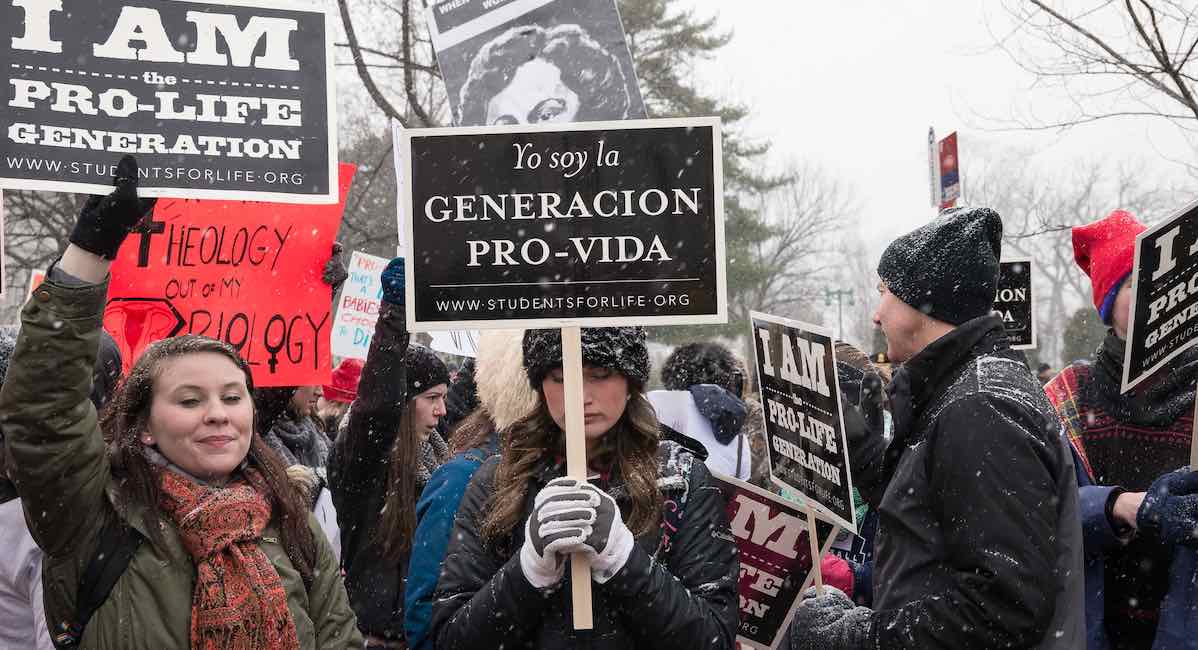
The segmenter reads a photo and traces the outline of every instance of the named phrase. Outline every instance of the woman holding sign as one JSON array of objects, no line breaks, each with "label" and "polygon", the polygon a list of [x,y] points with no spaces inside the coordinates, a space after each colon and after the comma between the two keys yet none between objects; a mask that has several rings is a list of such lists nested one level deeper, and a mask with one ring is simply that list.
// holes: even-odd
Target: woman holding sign
[{"label": "woman holding sign", "polygon": [[[561,339],[558,330],[529,330],[523,340],[525,370],[540,399],[536,410],[509,428],[501,442],[501,456],[489,459],[476,474],[461,501],[433,606],[432,626],[439,650],[499,648],[572,648],[581,643],[593,648],[733,648],[736,633],[738,560],[722,496],[700,458],[666,437],[642,391],[650,373],[643,328],[583,329],[584,412],[590,479],[587,483],[565,477],[564,394]],[[571,617],[571,594],[564,566],[573,552],[590,556],[595,618],[593,632],[575,632]]]},{"label": "woman holding sign", "polygon": [[16,484],[35,540],[46,553],[43,569],[47,621],[58,644],[98,648],[357,648],[361,643],[332,552],[296,486],[288,481],[283,465],[255,431],[250,368],[231,346],[199,336],[184,336],[154,343],[136,362],[99,421],[89,397],[111,262],[125,237],[150,207],[137,199],[137,164],[129,155],[118,166],[115,192],[86,202],[66,250],[23,310],[21,331],[0,398],[0,418]]},{"label": "woman holding sign", "polygon": [[383,294],[378,319],[358,387],[357,395],[342,423],[330,457],[329,478],[342,536],[342,557],[351,604],[358,616],[360,629],[367,635],[367,648],[405,648],[404,627],[405,584],[415,531],[417,500],[434,470],[448,458],[448,446],[435,429],[446,412],[445,402],[450,378],[446,366],[426,346],[410,344],[404,318],[404,260],[398,257],[390,262],[381,276]]}]

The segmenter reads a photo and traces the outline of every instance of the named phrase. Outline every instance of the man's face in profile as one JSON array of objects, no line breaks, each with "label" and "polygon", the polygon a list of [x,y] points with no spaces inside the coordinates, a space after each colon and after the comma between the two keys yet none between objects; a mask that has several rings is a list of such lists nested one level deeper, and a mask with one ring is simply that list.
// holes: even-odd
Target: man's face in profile
[{"label": "man's face in profile", "polygon": [[491,99],[488,104],[486,121],[487,125],[522,124],[535,124],[549,122],[573,122],[579,110],[579,97],[562,82],[561,71],[557,66],[538,58],[521,65],[516,71],[508,85]]}]

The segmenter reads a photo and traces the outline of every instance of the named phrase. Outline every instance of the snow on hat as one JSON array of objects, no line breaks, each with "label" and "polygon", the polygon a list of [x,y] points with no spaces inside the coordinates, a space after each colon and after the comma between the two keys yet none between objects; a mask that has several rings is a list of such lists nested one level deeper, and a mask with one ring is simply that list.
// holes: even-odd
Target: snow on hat
[{"label": "snow on hat", "polygon": [[1072,228],[1072,233],[1075,261],[1091,280],[1093,293],[1093,302],[1105,324],[1110,324],[1111,309],[1120,286],[1133,269],[1136,236],[1148,229],[1129,212],[1116,209],[1103,219],[1093,223]]},{"label": "snow on hat", "polygon": [[423,345],[411,343],[408,347],[404,360],[406,368],[407,381],[406,398],[409,400],[438,385],[450,383],[450,376],[446,366],[431,349]]},{"label": "snow on hat", "polygon": [[[642,386],[648,382],[650,367],[645,330],[641,327],[608,327],[604,328],[583,328],[581,338],[583,362],[588,365],[613,369]],[[562,347],[560,330],[554,329],[526,330],[523,340],[524,365],[530,384],[538,391],[545,376],[552,370],[562,365]]]},{"label": "snow on hat", "polygon": [[961,208],[947,210],[927,224],[897,239],[888,246],[879,262],[878,273],[890,292],[907,304],[938,320],[955,325],[992,313],[1000,271],[1002,221],[998,213],[988,208]]},{"label": "snow on hat", "polygon": [[741,362],[729,349],[717,343],[707,342],[696,342],[681,346],[672,352],[663,365],[661,371],[662,382],[668,390],[686,390],[692,386],[700,384],[713,384],[721,387],[739,397],[744,385],[744,371]]},{"label": "snow on hat", "polygon": [[347,358],[342,361],[332,373],[331,378],[331,383],[323,387],[322,394],[327,401],[347,403],[351,403],[356,397],[362,369],[364,364],[360,359]]}]

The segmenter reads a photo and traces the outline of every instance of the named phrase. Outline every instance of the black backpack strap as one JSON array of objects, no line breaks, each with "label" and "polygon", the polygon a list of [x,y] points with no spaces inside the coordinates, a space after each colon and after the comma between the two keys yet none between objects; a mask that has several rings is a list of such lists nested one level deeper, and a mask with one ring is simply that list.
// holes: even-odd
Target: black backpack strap
[{"label": "black backpack strap", "polygon": [[56,648],[62,649],[79,647],[86,627],[91,617],[105,601],[119,578],[124,573],[143,540],[142,534],[115,517],[111,522],[103,526],[100,532],[96,551],[85,570],[77,593],[75,621],[60,623],[53,640]]}]

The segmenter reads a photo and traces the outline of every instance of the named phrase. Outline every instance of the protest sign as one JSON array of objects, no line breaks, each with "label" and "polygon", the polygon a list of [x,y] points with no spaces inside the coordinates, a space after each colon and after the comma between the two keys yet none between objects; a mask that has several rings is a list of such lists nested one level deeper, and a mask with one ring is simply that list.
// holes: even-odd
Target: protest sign
[{"label": "protest sign", "polygon": [[1000,263],[1000,274],[993,311],[1002,318],[1012,348],[1018,350],[1033,349],[1037,347],[1032,282],[1033,261],[1029,258],[1008,259]]},{"label": "protest sign", "polygon": [[31,269],[26,297],[26,301],[32,296],[33,292],[45,279],[45,272],[41,270]]},{"label": "protest sign", "polygon": [[412,252],[407,279],[408,324],[414,331],[495,327],[532,327],[691,324],[727,322],[720,132],[718,117],[521,127],[476,127],[406,131],[402,141],[405,196],[401,208],[413,217],[406,222]]},{"label": "protest sign", "polygon": [[933,207],[939,209],[941,204],[940,197],[939,160],[936,137],[933,127],[929,127],[927,143],[928,151],[929,184],[930,188],[930,200]]},{"label": "protest sign", "polygon": [[143,221],[123,245],[112,267],[104,325],[120,347],[126,371],[149,344],[165,337],[196,333],[228,342],[249,362],[256,386],[295,386],[328,384],[330,376],[331,289],[321,278],[331,252],[355,166],[341,164],[339,184],[341,203],[324,206],[184,199],[159,199],[151,220]]},{"label": "protest sign", "polygon": [[337,305],[332,330],[333,334],[331,348],[334,356],[365,360],[378,317],[382,293],[381,275],[388,263],[386,259],[354,250],[347,269],[349,276],[343,286]]},{"label": "protest sign", "polygon": [[457,126],[639,119],[647,116],[615,0],[514,0],[508,3],[491,0],[446,0],[427,9],[427,23]]},{"label": "protest sign", "polygon": [[857,532],[852,499],[852,482],[842,414],[833,342],[830,331],[820,327],[751,311],[751,337],[754,343],[755,365],[763,403],[771,477],[775,482],[798,491],[822,516],[853,532]]},{"label": "protest sign", "polygon": [[391,125],[393,144],[393,167],[396,179],[397,204],[397,255],[404,256],[407,248],[406,238],[407,230],[405,224],[405,215],[402,203],[405,189],[404,184],[407,175],[402,172],[401,150],[403,127],[399,121],[392,119]]},{"label": "protest sign", "polygon": [[[809,522],[806,512],[797,505],[746,482],[718,474],[713,476],[725,499],[732,534],[738,546],[740,565],[738,588],[740,609],[738,641],[758,647],[775,648],[781,643],[803,592],[814,580],[813,561],[809,533]],[[817,521],[817,537],[821,540],[820,557],[827,553],[836,533],[833,526]]]},{"label": "protest sign", "polygon": [[336,119],[333,86],[332,24],[326,7],[276,0],[143,0],[134,4],[88,0],[19,0],[0,5],[0,71],[7,75],[8,100],[0,106],[0,131],[5,139],[0,170],[1,187],[108,194],[116,162],[124,154],[135,154],[140,166],[140,195],[334,204],[338,201]]},{"label": "protest sign", "polygon": [[430,348],[436,351],[448,354],[473,358],[477,357],[480,334],[478,330],[450,330],[448,331],[438,331],[430,333],[431,337]]},{"label": "protest sign", "polygon": [[961,186],[959,170],[959,159],[957,143],[957,132],[952,132],[939,142],[939,168],[938,177],[940,181],[941,208],[952,208],[961,195]]},{"label": "protest sign", "polygon": [[1160,224],[1140,234],[1136,239],[1132,291],[1131,317],[1128,330],[1122,382],[1123,391],[1130,390],[1178,355],[1198,343],[1198,200]]}]

